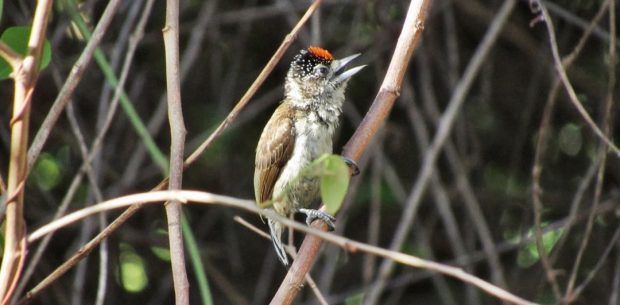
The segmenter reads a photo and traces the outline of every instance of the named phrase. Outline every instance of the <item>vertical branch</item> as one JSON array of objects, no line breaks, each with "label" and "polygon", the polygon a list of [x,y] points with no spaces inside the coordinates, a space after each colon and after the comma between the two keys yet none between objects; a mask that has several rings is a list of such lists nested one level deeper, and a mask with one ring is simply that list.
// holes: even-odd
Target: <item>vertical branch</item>
[{"label": "vertical branch", "polygon": [[13,76],[15,84],[13,110],[12,118],[10,123],[11,129],[10,155],[5,218],[4,252],[0,272],[0,299],[3,305],[10,300],[14,287],[18,281],[25,257],[26,249],[25,234],[24,209],[23,205],[25,181],[27,174],[26,159],[28,140],[30,109],[30,103],[38,75],[40,57],[42,52],[48,18],[51,7],[52,1],[48,0],[40,0],[37,5],[29,38],[27,54],[17,67],[14,67]]},{"label": "vertical branch", "polygon": [[[610,42],[609,51],[608,76],[607,92],[606,96],[602,121],[602,131],[604,136],[611,139],[612,138],[610,125],[613,118],[612,113],[614,101],[614,91],[616,80],[615,72],[616,62],[616,50],[615,46],[616,38],[615,1],[610,1],[609,9]],[[590,213],[588,217],[584,234],[579,247],[570,275],[564,298],[568,302],[572,302],[580,293],[578,288],[575,292],[574,290],[578,274],[580,274],[580,267],[592,235],[593,227],[596,217],[596,213]],[[604,140],[601,140],[597,158],[599,162],[594,191],[594,197],[592,201],[592,206],[595,210],[599,206],[604,182],[607,157],[608,150]]]},{"label": "vertical branch", "polygon": [[[170,178],[168,187],[170,190],[181,189],[182,185],[184,145],[186,132],[183,117],[181,101],[179,73],[179,0],[167,0],[166,15],[166,22],[163,32],[166,60],[166,72],[168,107],[168,114],[171,132]],[[189,305],[189,286],[185,267],[183,241],[181,226],[181,204],[177,201],[170,201],[166,205],[172,269],[175,293],[175,304],[180,305]]]}]

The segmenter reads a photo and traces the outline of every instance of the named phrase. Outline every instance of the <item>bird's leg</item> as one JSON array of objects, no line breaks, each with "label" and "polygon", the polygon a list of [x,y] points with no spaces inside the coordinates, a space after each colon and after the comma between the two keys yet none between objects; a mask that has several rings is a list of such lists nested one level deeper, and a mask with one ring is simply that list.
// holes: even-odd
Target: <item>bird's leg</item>
[{"label": "bird's leg", "polygon": [[313,209],[311,209],[301,208],[296,211],[306,214],[306,222],[309,227],[315,219],[319,219],[321,220],[326,224],[328,225],[330,231],[333,231],[335,228],[335,218],[331,215],[325,212],[319,210]]},{"label": "bird's leg", "polygon": [[359,174],[360,172],[360,171],[359,167],[355,161],[349,158],[342,156],[341,157],[346,164],[351,170],[351,176],[355,176]]},{"label": "bird's leg", "polygon": [[268,218],[268,223],[273,246],[277,255],[279,259],[284,265],[286,268],[289,264],[288,259],[282,243],[281,235],[283,230],[281,223]]}]

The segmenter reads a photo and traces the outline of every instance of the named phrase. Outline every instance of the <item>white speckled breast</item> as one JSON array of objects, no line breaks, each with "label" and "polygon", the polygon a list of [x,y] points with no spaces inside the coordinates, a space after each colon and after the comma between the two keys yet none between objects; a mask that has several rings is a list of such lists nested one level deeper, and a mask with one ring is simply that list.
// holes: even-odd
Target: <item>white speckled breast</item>
[{"label": "white speckled breast", "polygon": [[286,193],[286,197],[282,199],[292,204],[289,205],[281,204],[274,203],[274,206],[277,212],[287,214],[291,212],[290,208],[296,209],[310,206],[319,199],[319,179],[311,177],[298,178],[301,171],[310,163],[323,154],[327,154],[332,153],[332,148],[333,144],[332,140],[337,121],[337,115],[335,120],[325,120],[325,118],[321,118],[317,112],[313,111],[306,115],[299,114],[295,123],[296,136],[294,149],[290,158],[283,170],[275,185],[273,198],[279,198],[284,189]]}]

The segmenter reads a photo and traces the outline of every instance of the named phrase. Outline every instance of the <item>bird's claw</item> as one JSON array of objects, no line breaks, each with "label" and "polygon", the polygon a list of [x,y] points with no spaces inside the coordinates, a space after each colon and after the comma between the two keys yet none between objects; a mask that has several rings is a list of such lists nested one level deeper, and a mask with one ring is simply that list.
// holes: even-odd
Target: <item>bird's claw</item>
[{"label": "bird's claw", "polygon": [[319,210],[313,209],[308,209],[302,208],[298,210],[298,211],[307,215],[306,220],[307,225],[310,226],[313,221],[317,219],[319,219],[323,221],[328,227],[331,232],[335,229],[335,218],[331,215],[325,212]]},{"label": "bird's claw", "polygon": [[360,172],[360,171],[359,167],[355,161],[349,158],[342,156],[341,157],[349,168],[351,169],[351,176],[355,176],[359,174]]}]

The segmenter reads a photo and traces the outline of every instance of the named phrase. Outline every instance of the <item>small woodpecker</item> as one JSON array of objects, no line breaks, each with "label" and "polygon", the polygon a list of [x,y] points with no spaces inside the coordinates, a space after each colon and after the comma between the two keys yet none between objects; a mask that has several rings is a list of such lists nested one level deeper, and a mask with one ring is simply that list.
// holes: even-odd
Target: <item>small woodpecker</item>
[{"label": "small woodpecker", "polygon": [[[318,177],[304,177],[299,175],[303,169],[321,155],[332,153],[333,135],[337,127],[345,98],[345,90],[349,79],[365,66],[359,66],[345,71],[345,66],[361,54],[352,55],[339,60],[333,58],[330,52],[318,47],[310,47],[299,52],[293,59],[285,80],[284,99],[275,111],[263,130],[256,149],[254,181],[255,197],[257,205],[273,199],[272,205],[268,208],[286,217],[295,212],[300,212],[307,215],[306,223],[310,224],[315,219],[321,219],[333,230],[335,218],[322,211],[308,208],[312,204],[318,201],[320,196]],[[275,220],[267,219],[273,244],[279,259],[286,267],[289,263],[281,239],[283,225]],[[350,166],[356,167],[352,161],[345,160]]]}]

